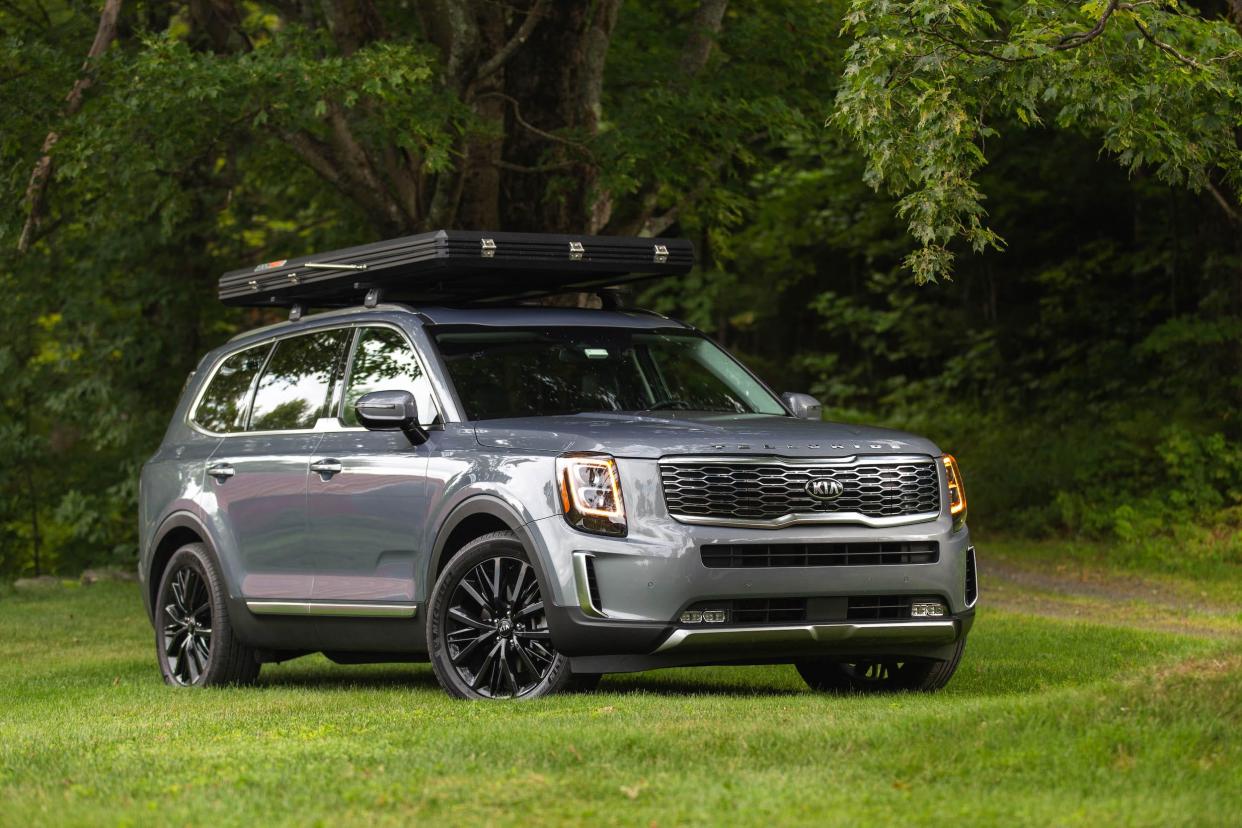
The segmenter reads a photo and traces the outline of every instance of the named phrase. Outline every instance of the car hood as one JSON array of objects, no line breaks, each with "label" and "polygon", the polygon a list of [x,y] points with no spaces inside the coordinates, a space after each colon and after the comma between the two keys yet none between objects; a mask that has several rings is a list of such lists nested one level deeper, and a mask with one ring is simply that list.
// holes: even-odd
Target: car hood
[{"label": "car hood", "polygon": [[476,423],[476,438],[484,446],[545,452],[601,452],[624,458],[656,458],[673,455],[716,454],[752,454],[791,457],[841,457],[862,454],[906,454],[937,455],[941,451],[928,439],[895,430],[865,426],[803,420],[787,416],[745,415],[644,414],[619,412],[489,420]]}]

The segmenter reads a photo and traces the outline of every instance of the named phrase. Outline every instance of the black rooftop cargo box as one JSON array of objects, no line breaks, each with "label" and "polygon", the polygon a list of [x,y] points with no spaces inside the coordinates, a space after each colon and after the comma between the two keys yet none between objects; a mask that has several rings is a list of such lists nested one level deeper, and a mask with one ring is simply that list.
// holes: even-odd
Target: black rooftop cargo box
[{"label": "black rooftop cargo box", "polygon": [[443,230],[270,263],[226,273],[219,281],[219,297],[226,304],[240,306],[291,306],[340,307],[361,304],[369,290],[378,289],[381,300],[425,304],[513,300],[576,291],[589,291],[660,276],[686,274],[694,264],[694,250],[689,240],[675,239]]}]

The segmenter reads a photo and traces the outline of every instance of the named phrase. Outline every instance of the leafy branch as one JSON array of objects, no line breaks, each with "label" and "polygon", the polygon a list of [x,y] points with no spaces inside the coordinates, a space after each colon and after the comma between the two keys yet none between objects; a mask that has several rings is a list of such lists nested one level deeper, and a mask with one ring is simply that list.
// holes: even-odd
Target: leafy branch
[{"label": "leafy branch", "polygon": [[[1229,21],[1203,18],[1194,9],[1170,0],[1096,0],[1077,9],[1054,0],[1031,0],[990,13],[985,6],[965,0],[911,0],[881,4],[852,0],[843,30],[853,37],[831,121],[857,143],[866,161],[865,180],[898,195],[897,210],[919,246],[905,260],[919,282],[951,277],[955,247],[962,243],[977,251],[1002,248],[1004,240],[987,226],[983,197],[974,180],[987,162],[985,140],[1000,130],[1050,125],[1088,134],[1128,169],[1148,168],[1164,181],[1210,192],[1234,216],[1242,177],[1242,155],[1234,130],[1242,121],[1241,35]],[[1151,47],[1168,60],[1151,60]]]}]

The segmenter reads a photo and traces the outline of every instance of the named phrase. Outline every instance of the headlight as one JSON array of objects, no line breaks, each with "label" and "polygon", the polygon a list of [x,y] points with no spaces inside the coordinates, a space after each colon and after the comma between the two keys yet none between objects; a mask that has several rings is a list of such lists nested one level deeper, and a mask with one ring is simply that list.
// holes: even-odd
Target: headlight
[{"label": "headlight", "polygon": [[946,454],[941,457],[945,467],[949,499],[950,514],[954,519],[955,525],[959,526],[965,522],[967,515],[967,503],[965,489],[957,462],[953,456]]},{"label": "headlight", "polygon": [[627,528],[618,469],[615,461],[611,456],[595,454],[570,454],[558,457],[556,465],[560,498],[566,520],[574,527],[584,531],[615,536],[625,536]]}]

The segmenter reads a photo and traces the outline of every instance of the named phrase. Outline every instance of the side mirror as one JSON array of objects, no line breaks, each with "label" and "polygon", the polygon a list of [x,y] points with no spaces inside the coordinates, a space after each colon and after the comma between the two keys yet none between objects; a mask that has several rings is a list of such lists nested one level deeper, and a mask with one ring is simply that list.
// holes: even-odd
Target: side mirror
[{"label": "side mirror", "polygon": [[809,394],[801,393],[786,392],[781,395],[783,401],[794,417],[817,421],[822,420],[822,404],[815,398]]},{"label": "side mirror", "polygon": [[354,407],[359,423],[369,430],[382,431],[402,431],[415,445],[426,441],[427,435],[419,424],[417,404],[413,394],[406,390],[395,391],[378,391],[365,394],[358,399]]}]

